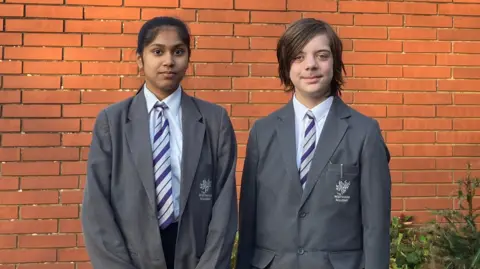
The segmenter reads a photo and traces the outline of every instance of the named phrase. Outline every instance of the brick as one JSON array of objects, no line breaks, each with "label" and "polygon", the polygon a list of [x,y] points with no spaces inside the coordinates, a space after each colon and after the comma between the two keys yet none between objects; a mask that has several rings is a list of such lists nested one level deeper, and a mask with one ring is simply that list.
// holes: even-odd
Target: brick
[{"label": "brick", "polygon": [[132,63],[104,63],[98,62],[100,63],[82,63],[82,74],[91,75],[133,75],[138,73],[138,68],[136,64]]},{"label": "brick", "polygon": [[26,5],[26,17],[47,18],[51,18],[74,19],[83,19],[83,7],[65,6],[56,6],[53,8],[49,5]]},{"label": "brick", "polygon": [[403,177],[405,183],[452,183],[453,181],[452,174],[451,172],[439,171],[405,171]]},{"label": "brick", "polygon": [[404,119],[404,126],[405,130],[436,130],[434,131],[441,130],[452,130],[452,120],[450,119]]},{"label": "brick", "polygon": [[340,1],[339,4],[338,11],[340,12],[357,13],[387,13],[388,11],[388,5],[389,4],[380,2],[374,1],[363,1],[359,2],[353,1],[354,2],[346,1]]},{"label": "brick", "polygon": [[73,89],[117,89],[120,85],[120,78],[115,76],[75,76],[69,76],[63,78],[63,84],[64,88]]},{"label": "brick", "polygon": [[476,5],[468,4],[460,4],[454,3],[456,4],[439,4],[438,7],[438,12],[439,14],[452,15],[462,15],[466,16],[471,15],[476,16],[480,15],[480,7]]},{"label": "brick", "polygon": [[454,145],[453,148],[453,156],[466,157],[480,157],[480,146],[478,145]]},{"label": "brick", "polygon": [[[251,16],[251,22],[254,23],[291,23],[295,21],[300,19],[303,15],[301,13],[289,12],[282,12],[260,11],[252,11]],[[265,2],[261,2],[261,6],[264,6]]]},{"label": "brick", "polygon": [[382,27],[339,27],[338,35],[342,38],[365,39],[386,39],[388,33],[386,28]]},{"label": "brick", "polygon": [[354,15],[352,14],[327,13],[325,12],[303,12],[303,17],[306,18],[314,18],[322,20],[332,25],[353,25],[354,23]]},{"label": "brick", "polygon": [[62,60],[62,48],[52,48],[30,47],[5,47],[5,53],[4,58],[7,59],[33,60]]},{"label": "brick", "polygon": [[[54,248],[75,247],[76,245],[76,235],[33,235],[35,236],[29,235],[22,235],[18,237],[19,247],[24,248]],[[51,207],[43,207],[46,208],[76,208],[76,206],[57,206]],[[29,208],[34,208],[33,206]]]},{"label": "brick", "polygon": [[402,132],[387,132],[387,137],[386,141],[389,143],[431,143],[435,142],[435,133],[431,132],[409,131],[406,131]]},{"label": "brick", "polygon": [[229,78],[212,78],[204,77],[206,78],[196,77],[197,78],[188,77],[183,80],[182,84],[185,88],[186,89],[192,90],[196,89],[201,90],[209,90],[218,89],[216,90],[225,89],[230,89],[231,87],[231,79]]},{"label": "brick", "polygon": [[233,91],[220,91],[222,92],[214,91],[197,91],[195,95],[197,97],[204,100],[217,103],[243,103],[248,102],[249,97],[247,92],[241,91],[243,92]]},{"label": "brick", "polygon": [[[171,9],[146,8],[142,8],[141,13],[141,19],[143,20],[147,20],[152,18],[158,16],[158,14],[162,14],[164,16],[168,16],[177,17],[186,22],[196,21],[196,11],[194,10]],[[136,4],[139,1],[135,1]]]},{"label": "brick", "polygon": [[454,17],[454,27],[457,28],[480,28],[480,19],[475,17]]},{"label": "brick", "polygon": [[[401,15],[381,14],[357,14],[359,15],[355,15],[355,25],[360,26],[403,26],[403,18]],[[360,6],[364,3],[358,2]],[[353,2],[344,2],[347,3],[355,3]]]},{"label": "brick", "polygon": [[452,156],[453,154],[453,150],[451,145],[404,145],[403,148],[403,155],[407,157],[439,157]]},{"label": "brick", "polygon": [[0,4],[0,16],[5,17],[22,17],[24,13],[24,7],[23,5],[7,4]]},{"label": "brick", "polygon": [[274,38],[253,37],[252,37],[250,39],[250,49],[274,49],[276,48],[278,39]]},{"label": "brick", "polygon": [[89,35],[84,35],[82,43],[84,47],[105,47],[126,48],[135,48],[137,45],[137,39],[136,35],[127,35],[105,34],[93,34]]},{"label": "brick", "polygon": [[281,105],[260,104],[256,105],[244,104],[233,105],[232,116],[251,116],[262,117],[266,116],[276,110],[280,108]]},{"label": "brick", "polygon": [[441,54],[437,55],[437,65],[456,66],[478,66],[479,64],[480,59],[480,55],[446,55]]},{"label": "brick", "polygon": [[196,37],[196,47],[199,49],[249,49],[249,39],[244,37]]},{"label": "brick", "polygon": [[245,51],[234,51],[233,54],[233,60],[234,62],[245,63],[255,63],[259,62],[266,63],[277,63],[276,54],[274,51],[263,51],[247,50]]},{"label": "brick", "polygon": [[402,67],[392,66],[384,66],[380,67],[376,66],[370,66],[358,65],[354,67],[354,71],[355,77],[359,78],[363,77],[378,78],[398,77],[402,77]]},{"label": "brick", "polygon": [[431,3],[396,3],[393,2],[389,3],[389,13],[410,14],[437,14],[437,4]]},{"label": "brick", "polygon": [[403,47],[405,52],[414,53],[447,53],[451,52],[451,48],[452,46],[450,42],[428,41],[404,41]]},{"label": "brick", "polygon": [[61,261],[89,261],[88,253],[87,252],[85,248],[76,248],[74,249],[60,249],[58,252],[58,260]]},{"label": "brick", "polygon": [[387,109],[387,115],[390,117],[435,117],[435,107],[430,105],[414,105],[416,106],[410,105],[390,105]]},{"label": "brick", "polygon": [[403,119],[387,118],[381,118],[377,120],[382,130],[386,131],[393,130],[402,130],[403,128]]},{"label": "brick", "polygon": [[393,79],[387,81],[387,89],[393,91],[436,91],[436,81],[434,80],[430,80],[420,79],[416,80],[408,79],[403,79],[393,80]]},{"label": "brick", "polygon": [[84,15],[85,19],[122,19],[129,20],[140,19],[140,9],[138,8],[120,7],[122,8],[116,7],[84,7]]},{"label": "brick", "polygon": [[28,34],[28,33],[24,35],[24,45],[29,46],[56,46],[60,47],[69,46],[81,46],[81,34],[51,34],[43,33],[45,34],[32,33]]},{"label": "brick", "polygon": [[[2,196],[0,198],[0,204],[4,205],[8,205],[39,204],[53,204],[58,202],[58,191],[24,191],[22,192],[2,192]],[[0,230],[1,232],[1,227]]]},{"label": "brick", "polygon": [[451,69],[447,67],[415,67],[407,66],[403,68],[403,76],[407,78],[450,78],[451,76]]},{"label": "brick", "polygon": [[251,76],[253,77],[257,76],[264,77],[271,77],[278,76],[278,65],[276,64],[251,64],[250,71]]},{"label": "brick", "polygon": [[234,27],[234,35],[239,36],[249,36],[254,37],[252,36],[271,37],[278,37],[282,35],[285,30],[285,26],[275,25],[271,25],[243,24],[235,24]]},{"label": "brick", "polygon": [[404,104],[452,104],[452,97],[450,94],[440,93],[404,93]]},{"label": "brick", "polygon": [[287,10],[300,11],[325,11],[336,12],[337,10],[337,3],[334,1],[324,1],[320,2],[316,1],[305,1],[287,0]]},{"label": "brick", "polygon": [[59,220],[59,231],[62,233],[78,233],[82,232],[82,226],[80,220],[71,220],[61,219],[63,220]]},{"label": "brick", "polygon": [[479,144],[480,142],[480,136],[478,132],[464,132],[444,131],[440,131],[442,132],[437,132],[437,136],[436,141],[439,143],[449,143],[456,144],[460,143],[465,144]]},{"label": "brick", "polygon": [[419,40],[417,39],[428,40],[435,40],[437,37],[437,33],[435,29],[425,28],[390,28],[389,31],[389,38],[392,40],[410,40],[414,39]]},{"label": "brick", "polygon": [[74,118],[81,117],[96,117],[100,111],[106,107],[106,105],[88,104],[83,104],[81,105],[64,105],[62,109],[62,116],[67,118],[74,117]]},{"label": "brick", "polygon": [[64,191],[60,193],[61,195],[61,196],[60,200],[62,204],[78,204],[82,202],[83,196],[83,191],[75,191],[71,190],[73,191]]},{"label": "brick", "polygon": [[99,6],[121,6],[122,4],[122,0],[65,0],[66,4],[73,5],[79,5],[94,6],[98,5]]},{"label": "brick", "polygon": [[475,79],[480,78],[480,68],[454,68],[453,71],[453,78],[456,79]]},{"label": "brick", "polygon": [[371,117],[385,117],[386,115],[386,106],[384,105],[365,105],[353,104],[355,105],[350,105],[359,112]]},{"label": "brick", "polygon": [[5,117],[60,117],[60,105],[5,105],[3,107],[2,116]]},{"label": "brick", "polygon": [[[285,10],[287,4],[286,4],[288,0],[266,0],[261,2],[253,0],[245,0],[241,1],[234,1],[235,5],[234,8],[236,9],[259,10],[267,10],[271,11],[276,10]],[[192,1],[194,0],[189,0]]]},{"label": "brick", "polygon": [[27,161],[51,161],[72,160],[79,160],[79,149],[75,148],[26,148],[22,150],[22,160]]},{"label": "brick", "polygon": [[19,161],[20,159],[20,150],[15,148],[0,148],[0,161]]},{"label": "brick", "polygon": [[193,62],[231,62],[232,60],[232,51],[230,50],[213,50],[201,49],[197,49],[192,51],[191,59],[189,59]]},{"label": "brick", "polygon": [[[5,236],[0,236],[0,249],[7,249],[14,248],[16,247],[16,243],[17,237],[13,235],[3,235]],[[0,217],[1,215],[2,209],[4,209],[5,208],[0,208]],[[0,269],[4,267],[2,267],[0,266]],[[14,269],[13,267],[10,269]],[[8,265],[3,265],[6,266]]]},{"label": "brick", "polygon": [[172,7],[174,8],[179,7],[179,0],[165,0],[161,1],[149,0],[125,0],[124,2],[125,6],[129,6],[146,7]]},{"label": "brick", "polygon": [[60,20],[48,20],[34,19],[36,20],[30,19],[7,19],[5,22],[5,27],[6,31],[21,32],[63,32],[63,22]]},{"label": "brick", "polygon": [[70,20],[66,20],[65,23],[65,32],[80,33],[121,33],[122,29],[121,22],[117,21],[88,21]]},{"label": "brick", "polygon": [[419,185],[415,184],[417,185],[396,185],[396,186],[392,188],[392,197],[410,197],[423,196],[427,196],[425,195],[431,196],[435,195],[436,191],[435,186],[431,185]]},{"label": "brick", "polygon": [[0,45],[21,45],[22,43],[22,34],[20,33],[1,33],[0,31]]},{"label": "brick", "polygon": [[480,53],[480,42],[454,42],[453,45],[453,52],[458,53],[469,53],[474,54]]},{"label": "brick", "polygon": [[3,176],[1,177],[0,178],[0,190],[18,190],[19,183],[18,177],[9,177]]},{"label": "brick", "polygon": [[354,101],[355,103],[364,104],[402,104],[403,100],[403,95],[400,93],[386,93],[364,92],[358,92],[356,93],[355,94]]},{"label": "brick", "polygon": [[57,263],[45,263],[43,264],[23,264],[19,265],[18,269],[74,269],[75,264]]},{"label": "brick", "polygon": [[205,35],[210,36],[228,36],[233,34],[233,24],[229,23],[190,23],[189,26],[192,35],[196,35],[201,36]]},{"label": "brick", "polygon": [[63,0],[5,0],[5,2],[10,3],[16,3],[33,4],[63,4]]},{"label": "brick", "polygon": [[33,176],[29,177],[23,177],[20,184],[22,189],[26,190],[31,189],[31,190],[42,189],[74,189],[78,188],[78,177],[74,176]]},{"label": "brick", "polygon": [[181,3],[181,8],[191,8],[208,9],[232,9],[233,7],[233,0],[182,0]]},{"label": "brick", "polygon": [[276,91],[272,91],[270,92],[251,92],[250,95],[250,102],[254,103],[263,104],[263,103],[268,104],[266,103],[274,104],[278,103],[283,104],[287,103],[292,97],[292,93],[285,93],[287,92],[281,93]]},{"label": "brick", "polygon": [[49,262],[56,261],[56,250],[52,249],[16,249],[14,250],[4,250],[0,251],[0,262],[5,263],[18,263],[39,262]]},{"label": "brick", "polygon": [[[4,205],[0,206],[0,219],[14,219],[18,218],[18,207],[16,206],[2,206]],[[16,245],[16,240],[11,240],[12,238],[17,239],[13,236],[0,236],[0,249],[3,248],[14,248]]]},{"label": "brick", "polygon": [[50,206],[22,206],[20,209],[20,215],[22,219],[51,219],[74,218],[79,218],[79,210],[78,206],[74,205],[66,206],[65,205],[59,206],[54,206],[48,205]]},{"label": "brick", "polygon": [[438,198],[434,199],[430,198],[414,198],[412,199],[405,199],[405,206],[406,210],[430,210],[449,209],[453,207],[453,203],[451,199],[445,198]]},{"label": "brick", "polygon": [[213,63],[211,64],[195,64],[195,74],[199,76],[248,76],[249,72],[249,68],[247,64],[231,64]]},{"label": "brick", "polygon": [[387,62],[388,64],[397,65],[435,65],[436,59],[435,55],[433,54],[388,54]]},{"label": "brick", "polygon": [[443,41],[480,41],[480,37],[478,34],[478,30],[474,29],[457,29],[453,30],[447,29],[439,29],[437,30],[438,36],[438,40]]},{"label": "brick", "polygon": [[0,119],[0,132],[16,132],[20,131],[20,120],[18,119]]},{"label": "brick", "polygon": [[349,79],[345,81],[345,83],[344,88],[350,90],[385,90],[387,85],[385,79],[373,79],[353,78],[349,78]]},{"label": "brick", "polygon": [[126,91],[120,92],[97,91],[96,91],[91,91],[93,92],[83,92],[82,95],[82,103],[112,103],[120,101],[128,98],[132,96],[134,93]]},{"label": "brick", "polygon": [[4,62],[0,61],[0,73],[5,74],[18,74],[22,73],[22,63],[19,61],[6,61]]},{"label": "brick", "polygon": [[233,88],[239,90],[267,90],[282,89],[282,87],[280,83],[280,80],[276,78],[233,78]]},{"label": "brick", "polygon": [[479,121],[476,119],[453,119],[453,129],[456,130],[480,130],[480,121]]},{"label": "brick", "polygon": [[410,27],[422,27],[443,28],[449,28],[453,26],[453,22],[452,17],[444,16],[423,16],[411,15],[407,15],[405,18],[405,26]]},{"label": "brick", "polygon": [[24,62],[23,71],[24,73],[37,74],[80,74],[80,63],[74,62]]},{"label": "brick", "polygon": [[87,133],[76,133],[74,134],[63,134],[62,139],[62,144],[65,146],[89,146],[91,141],[91,135]]}]

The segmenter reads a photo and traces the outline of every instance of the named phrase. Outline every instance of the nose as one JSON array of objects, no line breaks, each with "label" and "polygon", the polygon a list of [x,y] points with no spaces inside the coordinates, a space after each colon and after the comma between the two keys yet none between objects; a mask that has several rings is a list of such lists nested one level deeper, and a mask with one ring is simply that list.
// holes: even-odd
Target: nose
[{"label": "nose", "polygon": [[318,68],[318,64],[314,56],[312,55],[307,55],[304,62],[305,62],[305,67],[307,70],[314,69]]},{"label": "nose", "polygon": [[167,67],[171,67],[173,66],[175,62],[174,63],[174,58],[172,54],[170,53],[165,53],[164,58],[163,65]]}]

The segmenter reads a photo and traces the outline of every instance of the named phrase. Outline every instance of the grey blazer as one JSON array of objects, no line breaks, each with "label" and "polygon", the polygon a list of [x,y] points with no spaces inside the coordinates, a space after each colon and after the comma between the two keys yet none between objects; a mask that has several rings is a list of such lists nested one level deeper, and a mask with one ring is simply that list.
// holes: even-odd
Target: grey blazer
[{"label": "grey blazer", "polygon": [[[157,217],[152,159],[146,103],[143,93],[110,106],[100,112],[96,120],[88,160],[87,180],[85,188],[81,217],[86,247],[94,269],[166,269]],[[236,137],[226,110],[219,106],[194,98],[182,92],[181,100],[183,137],[182,175],[180,201],[180,213],[175,263],[175,268],[186,269],[223,269],[230,268],[230,259],[237,226],[237,209],[235,177],[237,150]]]},{"label": "grey blazer", "polygon": [[391,201],[391,180],[389,168],[390,155],[382,137],[378,122],[363,115],[350,108],[340,98],[335,97],[315,151],[305,189],[302,190],[296,164],[295,129],[295,119],[292,101],[279,110],[266,117],[255,122],[249,136],[240,196],[239,247],[237,261],[237,269],[263,268],[280,269],[389,269],[389,232]]}]

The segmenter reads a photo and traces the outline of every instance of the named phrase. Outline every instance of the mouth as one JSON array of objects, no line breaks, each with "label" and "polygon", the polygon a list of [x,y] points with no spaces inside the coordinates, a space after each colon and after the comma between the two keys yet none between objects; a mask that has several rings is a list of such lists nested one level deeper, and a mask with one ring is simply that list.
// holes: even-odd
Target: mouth
[{"label": "mouth", "polygon": [[171,71],[166,71],[158,73],[163,76],[166,79],[170,79],[174,77],[175,77],[176,73]]},{"label": "mouth", "polygon": [[305,76],[300,78],[305,81],[305,82],[310,84],[311,83],[315,83],[319,81],[322,77],[323,76]]}]

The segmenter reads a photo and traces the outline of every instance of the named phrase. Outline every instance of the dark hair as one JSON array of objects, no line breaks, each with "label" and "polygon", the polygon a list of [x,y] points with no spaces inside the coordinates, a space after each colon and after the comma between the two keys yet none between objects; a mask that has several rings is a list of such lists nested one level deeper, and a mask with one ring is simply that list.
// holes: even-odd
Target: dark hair
[{"label": "dark hair", "polygon": [[180,38],[182,42],[186,44],[189,58],[191,53],[190,44],[190,34],[188,28],[184,22],[179,19],[172,17],[162,16],[160,17],[156,17],[149,20],[143,25],[139,32],[138,36],[137,47],[136,52],[140,55],[142,55],[145,47],[149,45],[156,37],[161,28],[170,26],[175,27]]},{"label": "dark hair", "polygon": [[289,75],[292,62],[297,55],[301,52],[304,47],[311,39],[320,34],[326,34],[329,40],[329,45],[332,52],[333,60],[333,70],[334,68],[333,77],[331,83],[331,90],[330,95],[341,95],[341,87],[343,84],[343,78],[342,71],[345,72],[345,68],[342,59],[342,54],[343,46],[341,40],[330,25],[323,21],[311,18],[305,18],[297,21],[290,25],[277,43],[277,55],[279,76],[282,84],[286,87],[285,91],[294,91],[294,86]]}]

